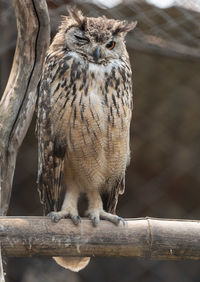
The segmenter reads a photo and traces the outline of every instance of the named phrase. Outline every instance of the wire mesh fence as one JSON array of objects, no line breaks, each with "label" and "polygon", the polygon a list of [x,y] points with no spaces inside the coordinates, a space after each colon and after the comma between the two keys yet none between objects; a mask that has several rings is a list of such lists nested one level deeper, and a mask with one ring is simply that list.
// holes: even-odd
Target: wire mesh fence
[{"label": "wire mesh fence", "polygon": [[[60,22],[60,15],[66,14],[66,4],[75,4],[82,9],[85,15],[90,16],[106,15],[106,17],[129,20],[138,20],[138,25],[134,32],[127,37],[127,44],[133,70],[134,109],[131,130],[131,141],[132,161],[127,171],[126,186],[126,193],[119,199],[118,214],[125,217],[153,216],[158,217],[199,219],[200,211],[200,145],[200,113],[199,109],[200,99],[199,91],[200,87],[199,71],[200,67],[199,55],[200,35],[200,1],[168,1],[168,8],[162,9],[148,1],[118,1],[118,5],[114,1],[85,1],[47,0],[49,8],[53,37]],[[50,259],[12,259],[7,262],[7,281],[11,282],[16,281],[24,282],[45,281],[81,282],[88,281],[122,281],[126,282],[139,281],[163,281],[192,282],[200,280],[199,261],[171,262],[138,260],[130,258],[108,259],[93,259],[87,269],[77,274],[71,273],[59,267]],[[33,122],[19,154],[11,203],[10,214],[15,215],[41,215],[41,208],[36,188],[37,154],[37,148]],[[0,49],[0,89],[2,94],[9,73],[16,40],[16,31],[15,20],[11,0],[1,0],[0,5],[0,28],[1,32]]]},{"label": "wire mesh fence", "polygon": [[[199,58],[200,36],[200,29],[199,25],[200,15],[200,5],[199,1],[171,1],[171,6],[166,9],[162,9],[145,1],[134,0],[134,1],[129,0],[127,1],[122,1],[120,4],[109,9],[105,9],[109,2],[110,1],[97,1],[100,7],[93,4],[95,1],[91,4],[87,2],[87,4],[83,3],[83,1],[75,1],[85,11],[88,16],[96,16],[104,14],[111,18],[113,17],[123,20],[138,20],[138,25],[134,35],[130,35],[128,39],[128,46],[133,49],[157,52],[164,54],[192,58]],[[66,1],[49,1],[49,6],[51,7],[52,23],[56,25],[60,19],[60,13],[65,12]],[[158,3],[163,1],[157,1]]]}]

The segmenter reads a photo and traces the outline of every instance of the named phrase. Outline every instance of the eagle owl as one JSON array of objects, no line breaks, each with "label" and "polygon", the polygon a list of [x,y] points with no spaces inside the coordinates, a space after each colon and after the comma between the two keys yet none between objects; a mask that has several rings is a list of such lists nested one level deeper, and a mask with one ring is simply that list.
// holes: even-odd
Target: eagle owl
[{"label": "eagle owl", "polygon": [[[126,167],[130,160],[129,136],[132,107],[132,93],[131,70],[128,54],[125,45],[125,35],[136,26],[136,22],[129,23],[104,17],[90,18],[83,16],[81,12],[75,8],[68,9],[69,16],[64,17],[57,33],[47,53],[44,65],[39,91],[37,127],[39,146],[39,159],[38,178],[40,197],[46,214],[50,215],[52,221],[56,222],[63,218],[70,217],[75,225],[81,222],[77,207],[80,194],[84,193],[88,200],[88,207],[86,213],[95,227],[101,218],[117,224],[124,220],[115,214],[116,205],[118,200],[118,195],[124,193]],[[69,258],[54,258],[59,264],[74,271],[78,271],[87,265],[89,258]]]}]

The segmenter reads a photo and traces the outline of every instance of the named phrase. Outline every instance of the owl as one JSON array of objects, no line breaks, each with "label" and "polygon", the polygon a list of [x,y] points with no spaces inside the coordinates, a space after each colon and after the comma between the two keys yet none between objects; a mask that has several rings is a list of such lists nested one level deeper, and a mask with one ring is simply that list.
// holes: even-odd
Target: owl
[{"label": "owl", "polygon": [[[37,125],[39,156],[38,181],[41,201],[44,207],[44,213],[49,215],[54,223],[63,218],[71,218],[74,224],[81,224],[78,208],[78,203],[81,193],[85,194],[88,200],[88,206],[85,213],[95,227],[101,219],[107,220],[117,224],[124,219],[115,214],[119,194],[123,194],[125,186],[125,172],[130,159],[129,139],[132,110],[132,76],[129,58],[125,45],[125,35],[136,26],[136,22],[129,23],[104,17],[92,18],[83,16],[81,12],[75,8],[68,9],[69,16],[64,17],[57,33],[47,53],[42,74],[39,90]],[[69,258],[55,258],[58,264],[77,272],[88,264],[90,258]]]}]

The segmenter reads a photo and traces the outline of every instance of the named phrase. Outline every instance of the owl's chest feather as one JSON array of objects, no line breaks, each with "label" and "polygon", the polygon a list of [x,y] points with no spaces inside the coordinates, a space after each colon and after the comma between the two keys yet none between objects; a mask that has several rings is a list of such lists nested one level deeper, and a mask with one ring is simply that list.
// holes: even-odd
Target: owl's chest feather
[{"label": "owl's chest feather", "polygon": [[84,60],[77,56],[77,54],[69,53],[68,55],[63,57],[56,65],[60,65],[51,80],[50,88],[51,90],[51,104],[56,117],[63,121],[64,124],[73,128],[74,129],[78,127],[87,127],[87,131],[97,128],[103,129],[108,124],[114,128],[116,127],[121,128],[127,120],[128,124],[130,120],[131,104],[131,72],[129,67],[123,62],[119,60],[113,60],[107,65],[96,64],[84,61]]}]

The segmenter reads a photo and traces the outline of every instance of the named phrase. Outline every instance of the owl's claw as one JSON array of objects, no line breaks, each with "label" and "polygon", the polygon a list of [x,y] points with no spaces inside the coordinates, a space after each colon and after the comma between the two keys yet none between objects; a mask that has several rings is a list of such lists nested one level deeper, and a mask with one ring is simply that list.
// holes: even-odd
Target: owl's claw
[{"label": "owl's claw", "polygon": [[57,212],[51,212],[46,216],[50,216],[52,222],[56,223],[57,222],[61,219],[63,218],[63,216]]},{"label": "owl's claw", "polygon": [[86,213],[86,217],[87,215],[91,221],[93,226],[96,227],[98,225],[100,218],[99,217],[99,213],[96,211],[87,211]]},{"label": "owl's claw", "polygon": [[115,224],[115,225],[119,225],[119,224],[121,221],[124,227],[125,225],[125,220],[123,218],[116,215],[114,215],[110,213],[104,211],[100,211],[100,218],[106,220],[107,220]]},{"label": "owl's claw", "polygon": [[86,215],[87,215],[92,222],[93,226],[96,227],[101,219],[103,219],[111,222],[115,224],[115,225],[119,225],[119,224],[121,221],[124,227],[125,225],[125,220],[123,218],[104,211],[104,210],[97,211],[97,210],[94,211],[90,210],[92,211],[87,211]]},{"label": "owl's claw", "polygon": [[79,225],[77,224],[81,223],[81,217],[79,216],[74,216],[70,218],[72,219],[72,220],[75,225]]},{"label": "owl's claw", "polygon": [[73,215],[68,212],[63,210],[64,211],[55,212],[51,212],[46,216],[50,216],[52,222],[56,223],[60,220],[66,218],[71,218],[74,224],[77,225],[80,223],[81,223],[81,217],[78,215]]},{"label": "owl's claw", "polygon": [[126,224],[126,220],[124,218],[120,217],[118,217],[118,221],[119,219],[118,223],[118,225],[121,221],[124,227]]},{"label": "owl's claw", "polygon": [[99,221],[99,217],[94,217],[93,219],[92,217],[92,222],[94,227],[96,227],[98,225]]}]

